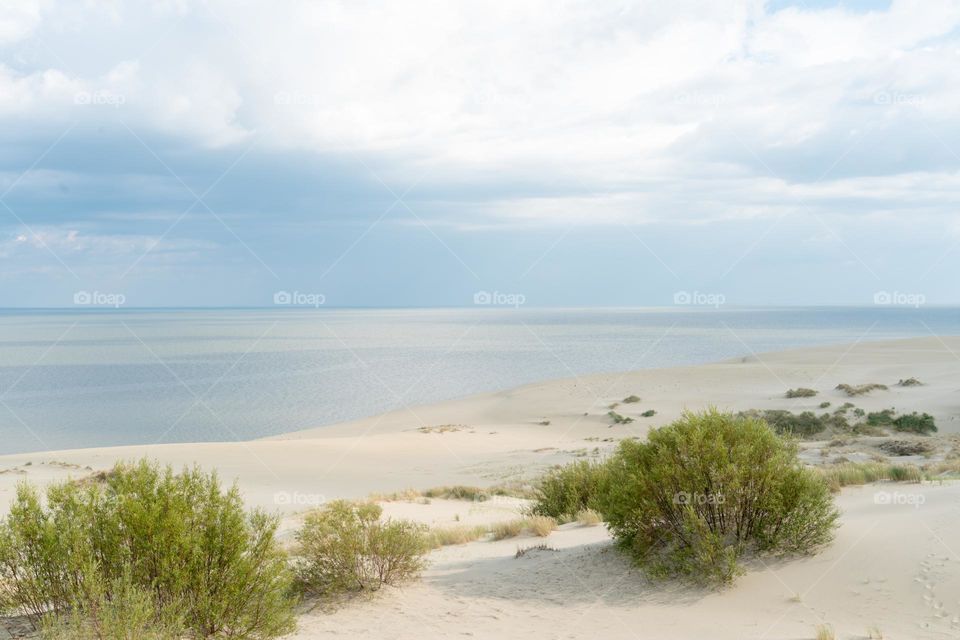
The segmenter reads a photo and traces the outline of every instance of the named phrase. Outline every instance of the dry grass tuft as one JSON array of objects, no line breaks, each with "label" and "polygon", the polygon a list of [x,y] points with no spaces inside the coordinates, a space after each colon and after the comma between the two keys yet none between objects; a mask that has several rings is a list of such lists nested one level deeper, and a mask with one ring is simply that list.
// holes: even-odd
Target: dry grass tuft
[{"label": "dry grass tuft", "polygon": [[841,383],[835,389],[843,391],[850,397],[865,395],[875,390],[888,390],[887,385],[876,383],[871,383],[859,385],[850,385],[845,383]]},{"label": "dry grass tuft", "polygon": [[525,523],[534,534],[539,537],[546,537],[557,528],[557,522],[554,518],[547,516],[532,516],[527,519]]},{"label": "dry grass tuft", "polygon": [[815,632],[815,640],[835,640],[835,635],[833,629],[828,625],[824,624],[816,625]]},{"label": "dry grass tuft", "polygon": [[594,510],[589,508],[579,511],[576,515],[576,519],[579,524],[583,526],[594,526],[602,523],[602,518],[600,514]]},{"label": "dry grass tuft", "polygon": [[432,548],[439,548],[445,546],[464,544],[475,541],[487,535],[488,531],[487,527],[481,525],[473,526],[460,525],[459,526],[436,528],[428,532],[428,540]]},{"label": "dry grass tuft", "polygon": [[524,530],[526,523],[524,519],[517,519],[506,521],[493,524],[490,529],[494,540],[501,540],[519,536]]}]

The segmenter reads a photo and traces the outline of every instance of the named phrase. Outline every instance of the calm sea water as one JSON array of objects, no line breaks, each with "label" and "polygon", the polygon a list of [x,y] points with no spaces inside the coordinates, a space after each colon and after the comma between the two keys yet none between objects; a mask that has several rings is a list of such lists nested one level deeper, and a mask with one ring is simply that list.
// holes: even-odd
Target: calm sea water
[{"label": "calm sea water", "polygon": [[127,310],[77,313],[70,311],[3,311],[0,320],[0,453],[105,445],[250,439],[362,417],[407,405],[416,405],[543,380],[591,373],[691,364],[792,347],[937,334],[960,334],[960,310],[953,308],[821,308],[692,310],[628,309],[486,309],[410,310]]}]

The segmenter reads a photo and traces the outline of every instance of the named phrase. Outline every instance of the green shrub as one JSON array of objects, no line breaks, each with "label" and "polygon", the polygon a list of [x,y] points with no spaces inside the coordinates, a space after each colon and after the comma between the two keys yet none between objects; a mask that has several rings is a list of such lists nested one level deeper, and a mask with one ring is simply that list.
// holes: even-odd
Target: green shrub
[{"label": "green shrub", "polygon": [[819,403],[819,408],[824,409],[828,408],[831,406],[831,402],[827,401],[826,401]]},{"label": "green shrub", "polygon": [[607,415],[613,420],[614,424],[626,424],[631,423],[635,420],[631,417],[627,417],[620,414],[616,412],[611,410]]},{"label": "green shrub", "polygon": [[894,420],[895,412],[893,409],[885,409],[878,412],[871,412],[866,414],[866,421],[868,425],[875,426],[885,426],[892,425]]},{"label": "green shrub", "polygon": [[669,426],[651,431],[646,442],[624,441],[609,462],[598,504],[616,540],[643,566],[656,575],[678,575],[713,583],[731,582],[737,572],[737,559],[746,552],[784,554],[810,552],[831,539],[838,515],[826,482],[817,474],[800,466],[795,445],[778,437],[765,422],[754,417],[729,415],[712,410],[698,414],[689,413]]},{"label": "green shrub", "polygon": [[785,395],[786,398],[800,398],[811,397],[816,396],[818,392],[816,390],[800,387],[802,388],[790,389],[788,390]]},{"label": "green shrub", "polygon": [[635,395],[630,395],[623,399],[623,403],[631,404],[632,403],[637,403],[641,401],[641,398]]},{"label": "green shrub", "polygon": [[937,432],[934,417],[926,413],[920,414],[913,412],[914,413],[902,415],[893,420],[893,426],[896,431],[926,434]]},{"label": "green shrub", "polygon": [[177,633],[199,637],[271,638],[293,630],[292,578],[275,537],[277,520],[257,511],[246,514],[236,487],[223,491],[215,474],[205,474],[196,468],[177,474],[142,460],[134,465],[119,465],[100,482],[56,484],[47,488],[45,504],[32,486],[20,485],[8,516],[0,525],[0,603],[7,612],[25,612],[36,624],[47,612],[61,613],[71,608],[75,615],[50,624],[86,625],[130,620],[141,628],[167,627],[172,619],[179,620]]},{"label": "green shrub", "polygon": [[829,428],[847,432],[851,428],[845,417],[841,414],[832,414],[825,413],[820,416],[808,411],[797,414],[784,410],[751,410],[737,414],[741,417],[750,418],[758,418],[768,423],[778,434],[794,436],[802,438],[808,438],[818,434]]},{"label": "green shrub", "polygon": [[645,411],[640,414],[643,417],[652,417],[656,415],[656,411],[652,409],[650,409]]},{"label": "green shrub", "polygon": [[604,470],[604,464],[582,460],[549,470],[541,479],[536,489],[536,497],[531,508],[532,514],[552,517],[560,521],[573,520],[580,511],[590,508],[600,489]]},{"label": "green shrub", "polygon": [[844,383],[840,383],[835,389],[843,391],[850,397],[865,395],[875,390],[888,390],[887,385],[876,383],[871,383],[859,385],[852,385]]},{"label": "green shrub", "polygon": [[429,549],[430,543],[425,526],[405,520],[381,520],[382,508],[374,503],[354,503],[342,500],[333,502],[321,509],[309,513],[297,535],[300,559],[297,570],[301,581],[306,588],[319,593],[330,593],[365,590],[374,591],[385,585],[395,585],[418,576],[425,565],[425,555]]}]

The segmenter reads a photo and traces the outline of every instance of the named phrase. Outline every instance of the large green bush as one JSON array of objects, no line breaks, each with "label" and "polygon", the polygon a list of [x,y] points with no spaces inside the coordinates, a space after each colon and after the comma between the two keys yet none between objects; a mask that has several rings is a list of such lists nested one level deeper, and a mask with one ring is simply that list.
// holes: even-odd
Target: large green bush
[{"label": "large green bush", "polygon": [[690,413],[669,426],[650,431],[647,442],[623,441],[617,453],[608,461],[604,487],[598,501],[604,517],[616,539],[642,565],[657,575],[680,575],[706,582],[729,582],[737,573],[737,559],[746,553],[808,553],[831,539],[838,515],[825,480],[799,464],[794,444],[781,438],[762,420],[751,416],[734,416],[712,410],[697,414]]},{"label": "large green bush", "polygon": [[383,585],[395,585],[417,576],[425,565],[425,556],[430,547],[425,526],[403,520],[381,520],[382,508],[374,503],[355,503],[341,500],[332,503],[307,515],[303,527],[297,532],[300,560],[299,577],[306,588],[321,593],[334,593],[343,591],[376,590]]},{"label": "large green bush", "polygon": [[602,463],[581,460],[570,464],[553,468],[544,475],[535,487],[536,497],[531,509],[533,514],[552,517],[560,521],[569,521],[575,519],[578,513],[593,506],[601,487],[604,468]]},{"label": "large green bush", "polygon": [[277,521],[261,512],[246,513],[236,486],[224,492],[215,474],[206,474],[195,468],[178,474],[145,461],[131,465],[119,465],[100,482],[71,482],[49,486],[44,502],[35,488],[21,484],[8,516],[0,524],[0,605],[4,610],[24,612],[36,621],[70,610],[71,617],[57,622],[95,630],[105,620],[125,620],[146,629],[168,629],[176,621],[174,633],[196,637],[271,638],[293,630],[292,577],[275,537]]}]

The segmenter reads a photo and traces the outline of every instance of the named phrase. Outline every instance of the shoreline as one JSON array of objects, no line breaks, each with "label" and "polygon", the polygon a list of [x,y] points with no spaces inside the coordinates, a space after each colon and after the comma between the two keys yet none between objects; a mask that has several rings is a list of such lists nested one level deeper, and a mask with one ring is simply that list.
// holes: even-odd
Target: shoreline
[{"label": "shoreline", "polygon": [[[0,455],[0,505],[6,505],[16,480],[30,479],[42,482],[111,467],[114,461],[148,456],[178,467],[195,464],[218,469],[225,482],[236,481],[254,506],[277,507],[271,495],[282,490],[350,498],[411,487],[422,488],[445,484],[488,485],[529,475],[597,448],[602,454],[614,446],[607,438],[642,437],[649,428],[669,423],[685,410],[715,406],[724,410],[772,409],[815,410],[820,401],[844,402],[843,394],[833,388],[839,383],[885,382],[891,388],[855,400],[870,412],[894,406],[899,410],[932,412],[943,434],[960,433],[960,401],[951,402],[950,393],[960,387],[960,376],[949,366],[960,361],[960,337],[930,337],[875,341],[759,353],[712,363],[555,379],[428,405],[403,407],[375,416],[247,441],[129,445]],[[634,393],[641,401],[618,410],[634,420],[631,424],[610,426],[609,406]],[[820,393],[816,398],[787,400],[782,396],[789,387],[816,385]],[[926,385],[906,390],[893,386],[899,378],[918,376]],[[638,413],[652,409],[657,415],[644,419]]]}]

